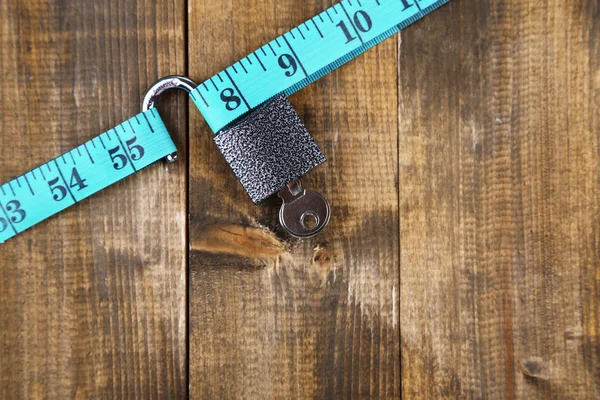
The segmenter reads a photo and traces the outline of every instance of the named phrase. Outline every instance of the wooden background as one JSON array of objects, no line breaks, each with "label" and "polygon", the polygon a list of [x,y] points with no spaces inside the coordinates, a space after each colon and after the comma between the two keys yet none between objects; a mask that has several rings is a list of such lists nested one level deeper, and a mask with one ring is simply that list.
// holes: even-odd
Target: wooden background
[{"label": "wooden background", "polygon": [[[333,205],[332,223],[322,235],[306,241],[289,239],[276,224],[277,201],[253,207],[212,141],[210,129],[181,93],[165,95],[159,108],[181,152],[179,163],[155,165],[0,245],[0,398],[396,398],[528,398],[592,399],[600,397],[600,4],[599,0],[452,0],[450,4],[290,98],[330,161],[304,178],[305,185],[323,192]],[[70,0],[0,0],[0,181],[6,181],[79,144],[138,112],[145,88],[164,74],[185,74],[200,82],[285,31],[333,4],[327,0],[108,0],[89,2]]]}]

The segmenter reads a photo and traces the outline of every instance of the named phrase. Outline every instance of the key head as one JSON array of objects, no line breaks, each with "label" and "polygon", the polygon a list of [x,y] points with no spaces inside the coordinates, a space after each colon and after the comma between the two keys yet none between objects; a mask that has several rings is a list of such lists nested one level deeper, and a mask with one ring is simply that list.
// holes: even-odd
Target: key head
[{"label": "key head", "polygon": [[280,191],[279,196],[283,201],[279,215],[281,225],[294,237],[303,239],[315,236],[325,228],[330,220],[331,212],[330,206],[327,200],[320,194],[311,190],[307,190],[302,188],[299,181],[295,181],[285,187]]}]

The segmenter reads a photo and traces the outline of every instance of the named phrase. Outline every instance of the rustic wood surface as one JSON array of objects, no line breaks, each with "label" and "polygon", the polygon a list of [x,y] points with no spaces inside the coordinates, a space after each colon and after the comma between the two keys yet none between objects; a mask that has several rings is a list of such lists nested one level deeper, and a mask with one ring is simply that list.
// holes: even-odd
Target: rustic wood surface
[{"label": "rustic wood surface", "polygon": [[[186,165],[182,163],[151,167],[78,204],[0,246],[0,399],[32,398],[180,398],[186,395],[187,368],[186,363]],[[154,80],[168,73],[185,73],[184,5],[177,1],[121,1],[87,2],[80,1],[0,0],[0,136],[2,144],[0,182],[6,181],[86,141],[139,112],[142,93]],[[187,112],[185,98],[167,99],[160,107],[180,149],[185,152]]]},{"label": "rustic wood surface", "polygon": [[[190,389],[193,398],[328,398],[344,395],[393,398],[400,396],[399,285],[397,144],[398,140],[396,42],[390,39],[340,71],[336,71],[292,97],[293,104],[330,160],[303,179],[304,186],[322,191],[334,207],[334,218],[325,232],[311,240],[289,240],[277,225],[277,201],[259,207],[254,207],[212,141],[210,131],[198,113],[191,115],[190,168]],[[190,74],[195,77],[207,77],[257,48],[324,9],[329,4],[315,1],[247,0],[223,2],[204,0],[190,3]],[[204,39],[218,36],[218,41]]]},{"label": "rustic wood surface", "polygon": [[[0,398],[340,398],[521,398],[594,399],[600,397],[600,8],[598,0],[452,0],[450,4],[290,98],[329,160],[304,179],[305,186],[324,192],[334,206],[331,225],[319,237],[304,241],[289,239],[276,224],[277,200],[253,207],[215,146],[203,118],[180,96],[167,96],[160,108],[182,154],[178,164],[153,166],[37,226],[0,247]],[[332,1],[265,0],[189,1],[106,0],[93,2],[0,0],[0,138],[2,145],[0,181],[7,180],[67,150],[138,112],[143,89],[160,76],[177,72],[202,81],[283,32],[332,5]]]},{"label": "rustic wood surface", "polygon": [[402,35],[400,47],[399,90],[400,98],[400,227],[401,249],[400,321],[402,344],[402,392],[405,397],[439,398],[456,394],[460,397],[556,398],[600,398],[600,3],[596,1],[496,1],[457,1]]}]

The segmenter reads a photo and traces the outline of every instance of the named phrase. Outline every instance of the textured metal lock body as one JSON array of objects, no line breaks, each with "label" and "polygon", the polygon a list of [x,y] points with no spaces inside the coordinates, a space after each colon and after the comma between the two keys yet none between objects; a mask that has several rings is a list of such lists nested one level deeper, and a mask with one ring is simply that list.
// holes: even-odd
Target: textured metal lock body
[{"label": "textured metal lock body", "polygon": [[254,203],[258,204],[279,191],[291,182],[301,177],[326,160],[324,155],[304,125],[286,96],[282,94],[248,115],[231,128],[222,131],[213,139]]}]

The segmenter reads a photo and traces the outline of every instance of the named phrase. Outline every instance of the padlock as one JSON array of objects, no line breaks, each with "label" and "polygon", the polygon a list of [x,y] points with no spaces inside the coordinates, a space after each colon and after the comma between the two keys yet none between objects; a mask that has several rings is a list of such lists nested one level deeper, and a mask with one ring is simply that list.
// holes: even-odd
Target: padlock
[{"label": "padlock", "polygon": [[326,226],[330,217],[330,208],[326,199],[316,192],[303,189],[298,180],[315,167],[326,161],[326,158],[305,126],[286,96],[281,94],[243,118],[233,126],[218,133],[215,137],[215,142],[253,202],[257,205],[277,192],[284,202],[280,212],[280,223],[294,236],[303,238],[313,236]]}]

